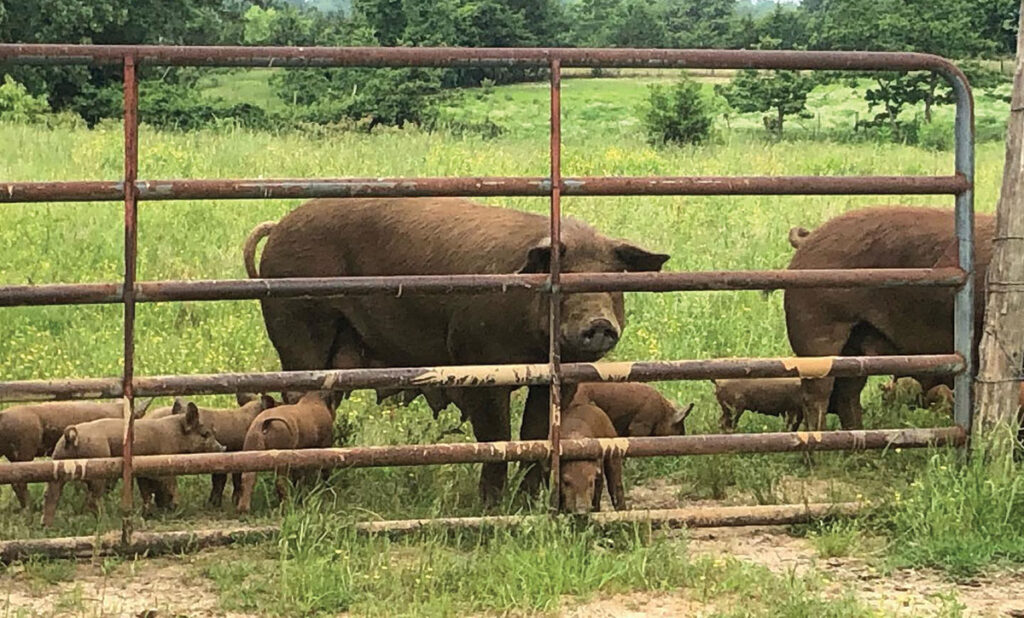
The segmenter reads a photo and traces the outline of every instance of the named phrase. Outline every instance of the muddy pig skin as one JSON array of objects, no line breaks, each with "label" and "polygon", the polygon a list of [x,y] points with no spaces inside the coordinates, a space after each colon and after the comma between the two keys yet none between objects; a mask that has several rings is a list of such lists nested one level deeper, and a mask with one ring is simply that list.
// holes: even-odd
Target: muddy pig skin
[{"label": "muddy pig skin", "polygon": [[[216,441],[211,430],[200,423],[198,409],[190,403],[185,413],[152,420],[141,419],[136,422],[133,446],[133,455],[161,455],[212,452],[223,452],[224,447]],[[53,453],[54,460],[89,458],[121,457],[125,422],[121,419],[102,419],[66,428]],[[173,506],[175,496],[174,477],[140,478],[138,482],[144,505],[148,508],[154,496],[159,507]],[[65,481],[54,481],[47,485],[42,524],[46,526],[52,525]],[[85,482],[89,489],[87,503],[88,509],[95,511],[106,485],[105,480],[90,480]]]},{"label": "muddy pig skin", "polygon": [[654,388],[644,383],[605,383],[583,383],[579,384],[571,405],[590,403],[600,408],[614,425],[617,435],[623,437],[662,436],[685,435],[685,420],[694,406],[691,402],[685,409],[677,407]]},{"label": "muddy pig skin", "polygon": [[[572,513],[585,513],[599,510],[605,480],[613,506],[618,511],[626,508],[622,469],[623,465],[623,455],[613,453],[596,460],[581,460],[563,461],[561,465],[561,479],[562,485],[560,497],[562,511]],[[607,438],[618,437],[614,427],[605,413],[593,404],[573,404],[563,413],[562,426],[562,439]]]},{"label": "muddy pig skin", "polygon": [[[563,218],[560,246],[551,247],[549,218],[508,208],[487,206],[459,198],[350,198],[311,200],[276,222],[261,224],[248,236],[243,253],[248,274],[265,278],[300,277],[547,273],[553,249],[559,251],[563,272],[658,271],[670,256],[651,252],[626,241],[613,239],[570,217]],[[534,290],[511,289],[501,292],[423,296],[410,294],[260,300],[266,328],[285,370],[538,363],[548,360],[548,299]],[[616,345],[626,326],[622,293],[600,292],[562,295],[561,357],[564,362],[598,361]],[[470,422],[478,441],[511,440],[509,400],[512,386],[448,389],[444,392]],[[548,386],[530,387],[520,432],[523,440],[545,439],[548,431]],[[482,465],[480,488],[485,504],[498,502],[506,481],[507,463],[493,462]],[[540,487],[540,469],[527,463],[523,488],[530,493]],[[255,259],[256,247],[262,237],[268,237],[257,269]],[[561,396],[571,401],[573,386],[567,386]]]},{"label": "muddy pig skin", "polygon": [[[333,440],[333,426],[338,399],[329,392],[314,392],[303,395],[296,404],[278,406],[260,413],[251,424],[245,437],[243,450],[283,450],[331,447]],[[249,513],[256,476],[255,472],[242,473],[241,489],[236,505],[239,514]],[[279,497],[283,502],[289,496],[286,477],[287,467],[276,469],[276,489]],[[302,475],[295,473],[292,480],[297,482]]]},{"label": "muddy pig skin", "polygon": [[[215,437],[225,448],[225,452],[237,452],[243,450],[245,437],[252,422],[260,413],[277,405],[274,399],[268,395],[258,396],[246,393],[239,393],[236,398],[239,407],[223,409],[198,408],[201,423],[212,430]],[[213,474],[211,478],[211,490],[207,504],[220,508],[227,479],[227,474]],[[176,399],[173,406],[156,409],[146,416],[147,419],[154,419],[184,412],[188,403],[186,400]],[[241,473],[232,473],[232,501],[237,504],[241,488]]]},{"label": "muddy pig skin", "polygon": [[[17,405],[0,411],[0,456],[5,456],[10,462],[26,462],[38,457],[50,455],[66,428],[76,424],[107,418],[122,418],[124,411],[122,401],[108,402],[79,401],[75,402],[51,402],[35,404]],[[27,508],[31,505],[26,483],[19,483],[12,486],[22,508]],[[147,408],[152,399],[135,401],[136,415]]]},{"label": "muddy pig skin", "polygon": [[[784,298],[787,331],[792,349],[797,356],[825,357],[832,356],[945,354],[953,351],[953,329],[954,289],[931,287],[897,287],[889,288],[843,288],[787,289]],[[789,264],[790,269],[927,268],[957,267],[958,247],[954,231],[954,212],[950,209],[918,207],[874,207],[847,212],[828,221],[812,231],[799,244]],[[844,429],[859,429],[863,427],[860,395],[867,377],[803,379],[803,414],[809,430],[823,428],[826,411],[836,411]],[[974,352],[975,364],[984,313],[985,283],[996,219],[991,215],[976,212],[974,244],[976,314]],[[922,384],[926,390],[935,385]]]},{"label": "muddy pig skin", "polygon": [[784,418],[789,431],[798,430],[801,420],[801,384],[799,378],[761,378],[759,379],[725,379],[711,380],[715,387],[715,396],[722,410],[720,424],[723,431],[730,432],[736,429],[740,417],[745,410]]}]

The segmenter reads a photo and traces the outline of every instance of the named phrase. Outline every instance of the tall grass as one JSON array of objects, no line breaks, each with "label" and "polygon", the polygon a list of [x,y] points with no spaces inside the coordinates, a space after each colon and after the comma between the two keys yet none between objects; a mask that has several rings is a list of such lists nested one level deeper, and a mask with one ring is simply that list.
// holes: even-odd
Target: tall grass
[{"label": "tall grass", "polygon": [[[336,471],[321,493],[285,514],[282,542],[270,550],[259,547],[207,567],[229,606],[296,615],[335,612],[346,606],[360,613],[460,615],[469,611],[551,611],[561,596],[622,590],[683,588],[703,599],[724,595],[748,614],[717,604],[723,615],[764,615],[763,607],[786,607],[786,615],[807,615],[811,606],[830,616],[866,615],[854,605],[827,602],[815,578],[777,578],[740,564],[716,565],[686,558],[685,543],[629,531],[609,538],[556,523],[529,530],[443,537],[431,534],[401,541],[355,538],[345,524],[353,519],[479,514],[475,465]],[[894,564],[931,564],[962,573],[996,560],[1023,561],[1018,470],[994,479],[932,452],[891,451],[885,453],[817,453],[810,468],[800,455],[748,455],[630,460],[626,467],[629,486],[661,478],[681,503],[710,498],[736,504],[865,498],[893,507],[865,533],[886,535]],[[222,130],[183,135],[142,130],[140,178],[546,175],[546,141],[513,136],[492,140],[408,131],[312,136]],[[930,197],[601,197],[564,199],[565,210],[605,232],[671,254],[668,270],[757,269],[784,268],[792,253],[785,236],[791,225],[813,226],[852,207],[897,203],[951,205],[951,199]],[[563,164],[566,175],[945,174],[953,170],[950,154],[895,144],[774,143],[735,139],[696,147],[653,149],[637,134],[566,133]],[[611,360],[788,355],[780,294],[715,293],[627,294],[627,329]],[[118,281],[123,269],[119,203],[5,205],[0,235],[0,283]],[[139,308],[137,361],[139,374],[275,370],[279,367],[254,301],[146,304]],[[140,208],[140,279],[244,277],[240,245],[255,223],[278,218],[299,204],[298,200],[145,202]],[[121,367],[121,309],[116,306],[4,309],[0,321],[0,375],[4,379],[119,375]],[[0,125],[0,178],[6,180],[117,179],[121,172],[121,128],[110,124],[91,131]],[[419,401],[408,409],[374,405],[372,393],[359,391],[338,410],[354,445],[471,440],[471,434],[446,433],[459,419],[451,409],[437,421]],[[53,532],[36,526],[37,512],[20,513],[10,492],[0,487],[0,538],[93,533],[117,528],[117,491],[106,498],[100,518],[81,512],[82,492],[73,485],[66,494]],[[182,478],[180,511],[136,522],[139,530],[223,525],[233,513],[204,507],[207,477]],[[697,403],[687,430],[694,434],[716,431],[718,411],[707,382],[665,382],[656,386],[674,400]],[[864,395],[867,427],[948,425],[950,419],[929,411],[882,405],[873,381]],[[978,146],[977,206],[987,212],[995,205],[1002,159],[1002,145],[987,143]],[[281,519],[267,474],[261,474],[250,522]],[[748,413],[741,421],[741,431],[779,431],[780,420]],[[531,212],[547,212],[543,198],[485,199]],[[231,397],[203,397],[201,403],[227,406]],[[510,499],[503,511],[530,509],[521,500]],[[766,605],[742,604],[747,596],[764,600]],[[512,409],[522,410],[521,392]]]}]

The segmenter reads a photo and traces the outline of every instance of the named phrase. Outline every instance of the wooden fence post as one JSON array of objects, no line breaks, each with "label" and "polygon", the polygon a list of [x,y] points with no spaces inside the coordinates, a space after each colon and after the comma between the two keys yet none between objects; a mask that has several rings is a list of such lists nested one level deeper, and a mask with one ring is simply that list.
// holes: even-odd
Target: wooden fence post
[{"label": "wooden fence post", "polygon": [[1013,442],[1009,428],[1014,423],[1018,406],[1022,361],[1024,357],[1024,158],[1022,154],[1022,138],[1024,134],[1024,27],[1018,32],[1016,61],[1010,115],[1007,131],[1004,171],[998,206],[992,258],[984,288],[977,292],[986,294],[986,307],[979,353],[974,431],[975,443],[982,448],[993,448],[992,455],[1006,455],[1012,452]]}]

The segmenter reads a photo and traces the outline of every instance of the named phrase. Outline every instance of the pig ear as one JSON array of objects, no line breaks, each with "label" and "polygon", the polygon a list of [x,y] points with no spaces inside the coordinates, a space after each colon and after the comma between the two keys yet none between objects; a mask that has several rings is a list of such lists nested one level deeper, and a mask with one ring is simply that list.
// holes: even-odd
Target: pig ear
[{"label": "pig ear", "polygon": [[256,399],[256,395],[251,393],[236,393],[236,401],[239,407],[243,406]]},{"label": "pig ear", "polygon": [[171,409],[171,414],[180,414],[186,411],[188,402],[180,397],[176,397],[173,402]]},{"label": "pig ear", "polygon": [[675,407],[670,419],[671,426],[681,426],[685,420],[689,416],[694,406],[692,402],[682,409]]},{"label": "pig ear", "polygon": [[[550,238],[545,238],[529,249],[527,253],[524,265],[516,272],[520,274],[539,273],[547,273],[550,269],[551,247],[551,242]],[[560,253],[560,257],[564,257],[567,249],[564,243],[559,242]]]},{"label": "pig ear", "polygon": [[272,408],[276,406],[277,402],[273,398],[273,397],[267,394],[261,394],[260,399],[261,405],[264,410]]},{"label": "pig ear", "polygon": [[199,414],[198,409],[195,403],[188,401],[185,411],[185,425],[186,431],[194,431],[199,425]]},{"label": "pig ear", "polygon": [[670,257],[668,254],[653,253],[639,247],[627,243],[623,243],[615,247],[614,251],[617,259],[625,265],[627,271],[659,271],[663,265]]}]

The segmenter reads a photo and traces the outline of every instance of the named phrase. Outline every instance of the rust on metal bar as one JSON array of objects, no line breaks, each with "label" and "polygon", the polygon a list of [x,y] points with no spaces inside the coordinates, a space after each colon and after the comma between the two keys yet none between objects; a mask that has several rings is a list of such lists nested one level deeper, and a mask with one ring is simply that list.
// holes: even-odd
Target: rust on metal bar
[{"label": "rust on metal bar", "polygon": [[[464,293],[507,293],[513,291],[548,289],[547,276],[538,274],[498,274],[494,275],[442,275],[211,280],[175,280],[140,282],[136,284],[135,302],[203,301],[350,295],[422,295]],[[563,273],[560,278],[561,292],[568,293],[608,291],[656,292],[752,290],[829,287],[855,288],[932,287],[957,287],[964,282],[964,274],[958,268],[914,269],[868,269],[745,271],[588,273]],[[85,283],[0,286],[0,306],[22,306],[121,303],[123,298],[121,283]]]},{"label": "rust on metal bar", "polygon": [[549,428],[548,437],[551,448],[550,465],[551,510],[556,513],[560,506],[561,485],[560,466],[561,420],[561,379],[560,375],[561,355],[561,297],[560,286],[561,264],[561,190],[562,186],[561,167],[561,69],[558,59],[553,59],[550,68],[550,193],[550,241],[553,249],[550,254],[550,279],[548,299],[549,319]]},{"label": "rust on metal bar", "polygon": [[135,533],[130,543],[125,544],[117,532],[100,536],[90,536],[0,541],[0,565],[37,556],[52,558],[77,558],[90,559],[97,556],[118,555],[130,557],[143,556],[150,557],[163,554],[175,554],[237,543],[261,541],[275,537],[280,531],[279,526],[249,526],[214,530],[147,532]]},{"label": "rust on metal bar", "polygon": [[135,185],[138,169],[138,86],[134,56],[128,55],[124,59],[123,71],[124,191],[124,279],[122,289],[123,319],[123,374],[122,379],[124,431],[122,446],[123,459],[121,512],[122,516],[122,543],[129,544],[132,533],[131,514],[133,503],[132,463],[134,436],[134,373],[136,293],[135,284],[137,265],[137,199]]},{"label": "rust on metal bar", "polygon": [[[827,517],[856,515],[863,509],[862,503],[819,503],[780,505],[764,505],[670,509],[655,509],[597,512],[579,516],[570,516],[573,520],[585,521],[598,526],[629,524],[650,524],[653,529],[670,528],[684,528],[777,525],[788,525],[808,522]],[[541,521],[541,516],[507,516],[455,517],[424,519],[390,520],[363,522],[355,524],[358,531],[370,534],[404,535],[422,530],[439,528],[460,530],[516,526]]]},{"label": "rust on metal bar", "polygon": [[[328,197],[549,196],[551,189],[550,177],[425,177],[418,178],[262,179],[193,179],[136,181],[139,200],[147,201],[217,199],[271,199]],[[844,176],[630,177],[565,177],[560,192],[567,196],[724,195],[860,195],[959,194],[972,186],[963,176]],[[0,202],[49,202],[118,201],[123,199],[124,183],[120,181],[72,181],[68,182],[18,182],[0,183]]]},{"label": "rust on metal bar", "polygon": [[[51,558],[86,559],[105,555],[140,556],[153,556],[170,553],[174,554],[245,542],[257,542],[275,538],[280,532],[280,526],[266,525],[207,530],[135,533],[130,544],[124,546],[117,535],[90,536],[0,541],[0,563],[5,564],[38,556]],[[728,507],[638,510],[596,513],[583,516],[565,516],[575,521],[585,520],[595,526],[610,526],[626,524],[650,525],[652,529],[799,524],[829,517],[857,515],[862,509],[861,503],[811,503],[807,504],[735,506]],[[540,522],[545,516],[524,515],[375,521],[356,523],[355,528],[359,533],[398,535],[413,533],[420,530],[444,528],[458,530],[507,527]]]},{"label": "rust on metal bar", "polygon": [[140,64],[192,66],[337,67],[480,66],[529,66],[546,67],[556,59],[563,67],[670,68],[741,68],[809,70],[934,70],[946,75],[960,72],[954,64],[939,56],[919,53],[752,50],[551,48],[377,47],[296,47],[26,44],[11,43],[0,45],[0,62],[14,64],[120,64],[125,56],[134,56]]},{"label": "rust on metal bar", "polygon": [[[350,390],[362,388],[440,386],[452,387],[531,386],[550,384],[550,365],[546,363],[508,365],[474,365],[404,368],[372,368],[333,370],[203,374],[136,377],[133,381],[135,396],[201,395],[290,390]],[[579,363],[561,363],[562,378],[565,382],[703,380],[712,378],[845,377],[868,375],[948,375],[962,371],[963,358],[956,354],[941,355],[761,358],[738,358],[698,360]],[[0,401],[19,401],[122,397],[121,382],[119,378],[88,378],[84,379],[0,381]]]},{"label": "rust on metal bar", "polygon": [[[545,460],[552,454],[548,440],[522,441],[355,447],[197,454],[136,456],[134,460],[135,475],[182,475],[274,470],[283,467],[294,469],[385,467]],[[744,453],[769,453],[961,446],[967,438],[964,429],[954,426],[943,428],[741,434],[714,434],[685,436],[605,439],[567,439],[561,441],[561,457],[565,459],[593,459],[615,451],[625,457],[647,457]],[[24,462],[0,465],[0,484],[115,478],[120,474],[122,458],[87,459]]]}]

